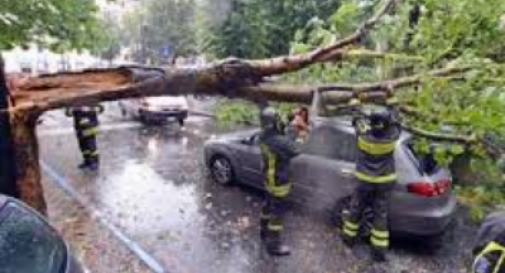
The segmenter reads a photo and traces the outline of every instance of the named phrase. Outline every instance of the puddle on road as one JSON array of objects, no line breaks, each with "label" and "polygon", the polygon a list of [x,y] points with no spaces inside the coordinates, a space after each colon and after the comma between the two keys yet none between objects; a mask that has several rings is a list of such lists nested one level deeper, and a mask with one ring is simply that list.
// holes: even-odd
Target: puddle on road
[{"label": "puddle on road", "polygon": [[[174,230],[179,230],[184,228],[185,222],[189,219],[197,217],[198,208],[196,200],[196,188],[194,184],[188,184],[176,185],[170,180],[166,179],[147,164],[133,161],[127,161],[122,169],[108,175],[100,183],[107,185],[98,192],[101,205],[113,216],[119,216],[117,220],[122,227],[128,227],[128,234],[138,235],[158,233],[167,229]],[[181,209],[169,209],[178,207]]]}]

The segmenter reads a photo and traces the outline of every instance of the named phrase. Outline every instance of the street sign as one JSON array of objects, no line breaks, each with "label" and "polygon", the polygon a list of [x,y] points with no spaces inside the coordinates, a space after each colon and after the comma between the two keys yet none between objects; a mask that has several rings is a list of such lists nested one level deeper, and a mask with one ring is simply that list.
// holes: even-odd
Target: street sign
[{"label": "street sign", "polygon": [[172,47],[169,45],[164,45],[163,47],[162,45],[161,52],[163,57],[165,58],[169,58],[172,54]]}]

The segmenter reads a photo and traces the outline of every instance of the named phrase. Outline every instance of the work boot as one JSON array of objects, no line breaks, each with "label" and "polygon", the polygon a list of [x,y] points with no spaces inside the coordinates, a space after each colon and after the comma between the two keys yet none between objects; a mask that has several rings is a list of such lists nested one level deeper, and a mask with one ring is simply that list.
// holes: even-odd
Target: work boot
[{"label": "work boot", "polygon": [[88,161],[84,161],[78,165],[78,168],[81,169],[85,169],[89,167],[89,163]]},{"label": "work boot", "polygon": [[268,243],[267,246],[267,250],[270,255],[277,256],[287,256],[291,254],[291,252],[290,247],[286,245],[281,242],[276,242],[278,243]]},{"label": "work boot", "polygon": [[88,168],[92,171],[97,171],[99,169],[99,165],[98,162],[95,162],[88,164]]},{"label": "work boot", "polygon": [[286,256],[291,254],[291,252],[290,247],[282,243],[279,232],[269,231],[266,234],[266,245],[267,251],[270,255],[277,256]]},{"label": "work boot", "polygon": [[387,262],[386,250],[383,249],[371,248],[371,253],[372,259],[376,262],[381,262],[379,263],[386,262]]},{"label": "work boot", "polygon": [[343,243],[348,247],[351,248],[353,248],[356,243],[356,238],[347,236],[345,235],[343,235],[342,238]]}]

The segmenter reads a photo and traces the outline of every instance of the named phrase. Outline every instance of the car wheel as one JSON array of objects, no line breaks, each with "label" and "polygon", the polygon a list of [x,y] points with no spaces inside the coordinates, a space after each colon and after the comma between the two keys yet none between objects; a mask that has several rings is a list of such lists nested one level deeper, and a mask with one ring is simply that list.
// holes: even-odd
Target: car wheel
[{"label": "car wheel", "polygon": [[139,120],[142,124],[146,126],[150,126],[154,125],[154,124],[153,120],[152,120],[146,116],[142,114],[139,115]]},{"label": "car wheel", "polygon": [[223,156],[216,156],[211,160],[210,164],[210,168],[211,174],[215,182],[222,185],[230,185],[233,183],[234,179],[234,172],[230,160]]},{"label": "car wheel", "polygon": [[351,198],[352,197],[348,196],[337,200],[337,201],[333,207],[329,212],[330,218],[329,216],[330,224],[331,225],[341,229],[343,225],[343,217],[344,213],[347,213],[348,206]]},{"label": "car wheel", "polygon": [[[349,215],[350,211],[349,208],[351,200],[351,196],[347,196],[337,200],[333,208],[330,212],[330,224],[340,229],[343,227],[343,218]],[[370,236],[372,227],[373,215],[373,211],[370,206],[367,206],[363,212],[362,217],[360,221],[360,232],[359,230],[360,237],[366,237]]]}]

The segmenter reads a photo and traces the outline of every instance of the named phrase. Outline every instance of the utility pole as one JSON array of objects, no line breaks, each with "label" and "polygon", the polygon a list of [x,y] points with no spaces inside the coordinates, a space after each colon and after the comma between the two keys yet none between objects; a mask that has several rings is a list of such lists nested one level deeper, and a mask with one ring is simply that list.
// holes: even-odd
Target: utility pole
[{"label": "utility pole", "polygon": [[14,197],[19,198],[18,188],[16,185],[17,172],[16,161],[11,132],[9,112],[7,111],[9,106],[9,92],[5,70],[5,64],[2,56],[0,54],[0,193]]}]

